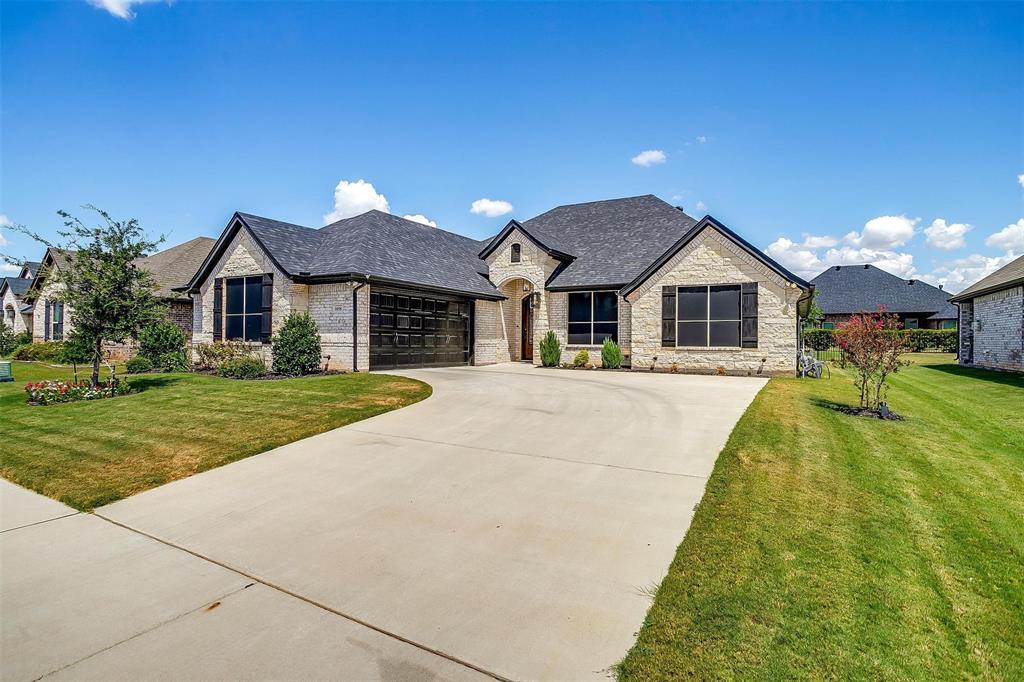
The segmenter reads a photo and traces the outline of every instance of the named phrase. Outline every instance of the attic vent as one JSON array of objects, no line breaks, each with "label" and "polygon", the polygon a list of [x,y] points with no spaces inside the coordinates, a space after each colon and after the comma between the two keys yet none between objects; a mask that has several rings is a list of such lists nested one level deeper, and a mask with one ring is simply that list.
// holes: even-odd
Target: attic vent
[{"label": "attic vent", "polygon": [[841,266],[838,266],[838,265],[834,267],[835,271],[839,271],[841,268]]},{"label": "attic vent", "polygon": [[908,282],[909,285],[913,285],[914,284],[916,280],[912,279],[911,278]]},{"label": "attic vent", "polygon": [[869,269],[870,268],[870,264],[866,264],[862,267],[865,269]]}]

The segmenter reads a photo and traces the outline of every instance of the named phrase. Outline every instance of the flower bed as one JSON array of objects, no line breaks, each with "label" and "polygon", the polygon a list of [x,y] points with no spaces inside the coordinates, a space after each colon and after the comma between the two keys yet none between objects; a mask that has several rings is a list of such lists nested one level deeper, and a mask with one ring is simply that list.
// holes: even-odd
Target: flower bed
[{"label": "flower bed", "polygon": [[25,385],[25,390],[28,396],[27,403],[34,405],[47,405],[87,400],[96,400],[135,392],[127,381],[121,380],[103,382],[96,387],[92,387],[89,383],[68,381],[49,380],[40,382],[31,382]]}]

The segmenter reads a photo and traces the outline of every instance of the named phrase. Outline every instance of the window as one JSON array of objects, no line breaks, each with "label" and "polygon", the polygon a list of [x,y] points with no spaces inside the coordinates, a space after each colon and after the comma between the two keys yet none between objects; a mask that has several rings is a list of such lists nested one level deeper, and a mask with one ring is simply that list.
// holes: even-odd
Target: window
[{"label": "window", "polygon": [[8,305],[5,311],[7,319],[12,327],[14,326],[15,322],[15,312],[13,306]]},{"label": "window", "polygon": [[918,318],[906,318],[904,325],[906,329],[915,329],[919,328],[919,322]]},{"label": "window", "polygon": [[683,346],[741,347],[741,285],[711,285],[701,286],[679,287],[677,295],[677,328],[676,345]]},{"label": "window", "polygon": [[568,343],[572,345],[599,345],[607,338],[617,342],[617,294],[613,291],[596,291],[594,292],[573,292],[568,294]]},{"label": "window", "polygon": [[823,329],[828,329],[830,330],[835,328],[835,324],[832,322],[825,322],[821,325]]},{"label": "window", "polygon": [[59,341],[63,340],[64,317],[64,306],[63,302],[48,302],[51,308],[50,317],[50,340],[55,341]]},{"label": "window", "polygon": [[262,335],[263,275],[225,279],[225,340],[261,341]]},{"label": "window", "polygon": [[956,320],[943,320],[941,323],[941,329],[956,329],[957,325]]},{"label": "window", "polygon": [[521,246],[518,242],[511,245],[511,263],[519,263],[521,260]]}]

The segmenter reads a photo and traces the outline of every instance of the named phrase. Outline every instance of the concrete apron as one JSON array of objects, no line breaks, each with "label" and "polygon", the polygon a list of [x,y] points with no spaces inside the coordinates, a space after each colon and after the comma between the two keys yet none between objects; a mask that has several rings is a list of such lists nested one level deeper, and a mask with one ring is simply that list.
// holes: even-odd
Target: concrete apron
[{"label": "concrete apron", "polygon": [[[99,510],[99,518],[77,515],[3,533],[3,602],[23,624],[8,629],[4,610],[4,652],[17,651],[13,679],[31,678],[63,666],[67,677],[286,677],[418,679],[491,676],[518,679],[576,679],[601,676],[626,653],[650,603],[643,590],[659,583],[688,524],[718,453],[736,420],[765,382],[759,379],[544,370],[522,365],[403,372],[433,384],[435,394],[423,403],[321,435],[135,496]],[[32,555],[40,541],[53,548],[52,554]],[[61,595],[56,602],[38,597],[54,589]]]}]

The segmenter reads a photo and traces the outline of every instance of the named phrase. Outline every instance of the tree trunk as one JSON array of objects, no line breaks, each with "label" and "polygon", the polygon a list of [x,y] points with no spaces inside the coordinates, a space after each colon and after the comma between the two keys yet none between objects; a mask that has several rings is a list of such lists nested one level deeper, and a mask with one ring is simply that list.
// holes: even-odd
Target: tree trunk
[{"label": "tree trunk", "polygon": [[102,343],[101,339],[97,338],[94,343],[95,343],[94,347],[93,364],[91,378],[91,386],[95,388],[99,385],[99,377],[101,358],[101,349]]}]

